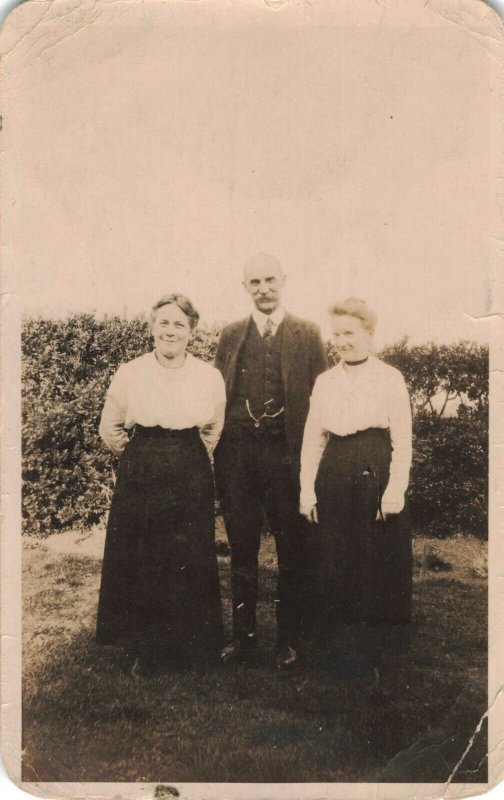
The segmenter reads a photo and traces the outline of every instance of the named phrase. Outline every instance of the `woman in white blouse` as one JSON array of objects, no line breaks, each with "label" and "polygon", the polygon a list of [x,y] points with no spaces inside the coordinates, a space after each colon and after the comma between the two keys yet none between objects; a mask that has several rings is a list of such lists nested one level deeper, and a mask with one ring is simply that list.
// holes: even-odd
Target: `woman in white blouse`
[{"label": "woman in white blouse", "polygon": [[310,523],[319,523],[316,542],[318,565],[318,614],[319,632],[340,665],[359,672],[373,668],[375,675],[380,657],[391,648],[403,649],[407,642],[407,627],[411,617],[412,559],[411,537],[405,499],[412,456],[412,428],[409,395],[401,372],[370,354],[377,317],[362,300],[350,298],[330,309],[335,346],[340,362],[317,378],[311,399],[302,448],[300,512]]},{"label": "woman in white blouse", "polygon": [[224,424],[225,386],[219,370],[191,355],[185,350],[200,317],[187,297],[174,294],[161,298],[152,309],[151,322],[154,350],[120,366],[110,383],[100,423],[100,435],[113,452],[121,457],[108,523],[98,610],[97,641],[106,644],[126,644],[134,660],[134,672],[148,673],[165,666],[178,665],[194,658],[219,656],[223,637],[220,595],[214,535],[214,484],[210,460]]}]

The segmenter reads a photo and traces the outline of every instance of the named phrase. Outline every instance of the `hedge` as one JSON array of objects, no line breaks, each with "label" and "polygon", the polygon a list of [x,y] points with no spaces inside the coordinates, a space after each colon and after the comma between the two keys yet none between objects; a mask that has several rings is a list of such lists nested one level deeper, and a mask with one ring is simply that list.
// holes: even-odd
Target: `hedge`
[{"label": "hedge", "polygon": [[[63,320],[25,319],[22,336],[23,372],[22,382],[23,508],[24,532],[46,536],[58,530],[89,527],[101,520],[109,508],[117,461],[98,438],[98,424],[106,390],[112,375],[119,365],[151,348],[148,323],[141,319],[126,320],[118,317],[99,319],[90,314],[75,314]],[[414,523],[432,535],[444,536],[463,531],[485,538],[487,534],[487,507],[488,351],[486,347],[467,342],[441,346],[433,344],[412,347],[404,340],[379,354],[383,359],[401,369],[410,390],[414,414],[414,459],[410,490],[410,502]],[[213,360],[219,333],[218,327],[199,329],[189,349],[204,360]],[[334,348],[327,343],[329,362],[334,363]],[[451,402],[457,404],[455,415],[446,416]]]}]

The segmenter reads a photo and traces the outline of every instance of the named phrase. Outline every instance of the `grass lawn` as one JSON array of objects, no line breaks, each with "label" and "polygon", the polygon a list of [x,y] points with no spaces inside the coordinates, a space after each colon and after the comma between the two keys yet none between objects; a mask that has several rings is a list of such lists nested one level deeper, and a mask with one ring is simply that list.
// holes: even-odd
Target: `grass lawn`
[{"label": "grass lawn", "polygon": [[[260,636],[262,657],[256,665],[168,674],[153,678],[133,678],[122,650],[95,645],[94,628],[100,575],[103,532],[69,538],[55,536],[46,541],[27,540],[24,545],[24,585],[23,781],[146,781],[151,782],[216,781],[285,782],[417,781],[446,782],[456,767],[452,781],[486,782],[486,733],[484,725],[463,759],[464,753],[487,707],[486,690],[487,614],[486,545],[461,535],[446,541],[415,539],[414,638],[410,654],[395,658],[378,691],[342,682],[330,670],[307,664],[297,675],[279,678],[273,670],[275,558],[273,539],[265,538],[261,553]],[[230,623],[229,558],[219,556],[226,624]],[[218,538],[225,538],[218,520]]]}]

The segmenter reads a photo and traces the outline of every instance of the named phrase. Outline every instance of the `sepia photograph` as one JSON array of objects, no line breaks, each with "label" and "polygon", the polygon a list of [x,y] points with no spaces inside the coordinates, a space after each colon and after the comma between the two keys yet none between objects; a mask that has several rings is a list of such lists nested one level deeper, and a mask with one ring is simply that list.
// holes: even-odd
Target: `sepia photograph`
[{"label": "sepia photograph", "polygon": [[470,797],[499,782],[502,770],[502,536],[502,410],[502,214],[498,191],[502,145],[503,26],[497,12],[480,0],[305,0],[204,0],[200,2],[29,0],[10,12],[2,28],[2,458],[2,754],[7,773],[24,791],[42,797],[129,798]]}]

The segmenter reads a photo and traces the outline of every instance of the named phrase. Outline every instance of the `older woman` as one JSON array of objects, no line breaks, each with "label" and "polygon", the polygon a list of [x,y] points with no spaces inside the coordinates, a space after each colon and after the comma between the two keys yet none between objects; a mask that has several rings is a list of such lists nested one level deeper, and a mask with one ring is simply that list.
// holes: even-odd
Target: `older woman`
[{"label": "older woman", "polygon": [[154,350],[118,367],[107,394],[100,425],[100,437],[121,459],[108,522],[97,622],[97,640],[104,644],[125,643],[135,660],[134,672],[149,673],[162,666],[186,663],[188,659],[218,656],[222,643],[222,620],[214,532],[214,486],[210,457],[220,435],[224,422],[225,388],[219,370],[187,353],[186,347],[200,316],[184,295],[173,294],[161,298],[152,309],[151,322]]},{"label": "older woman", "polygon": [[330,309],[335,346],[340,359],[338,365],[318,377],[314,387],[302,446],[300,512],[312,523],[319,523],[320,604],[319,613],[322,635],[342,664],[350,664],[360,671],[376,668],[380,657],[391,646],[403,648],[411,615],[412,566],[411,539],[405,500],[412,454],[411,410],[407,388],[400,372],[370,354],[377,317],[364,301],[351,297]]}]

